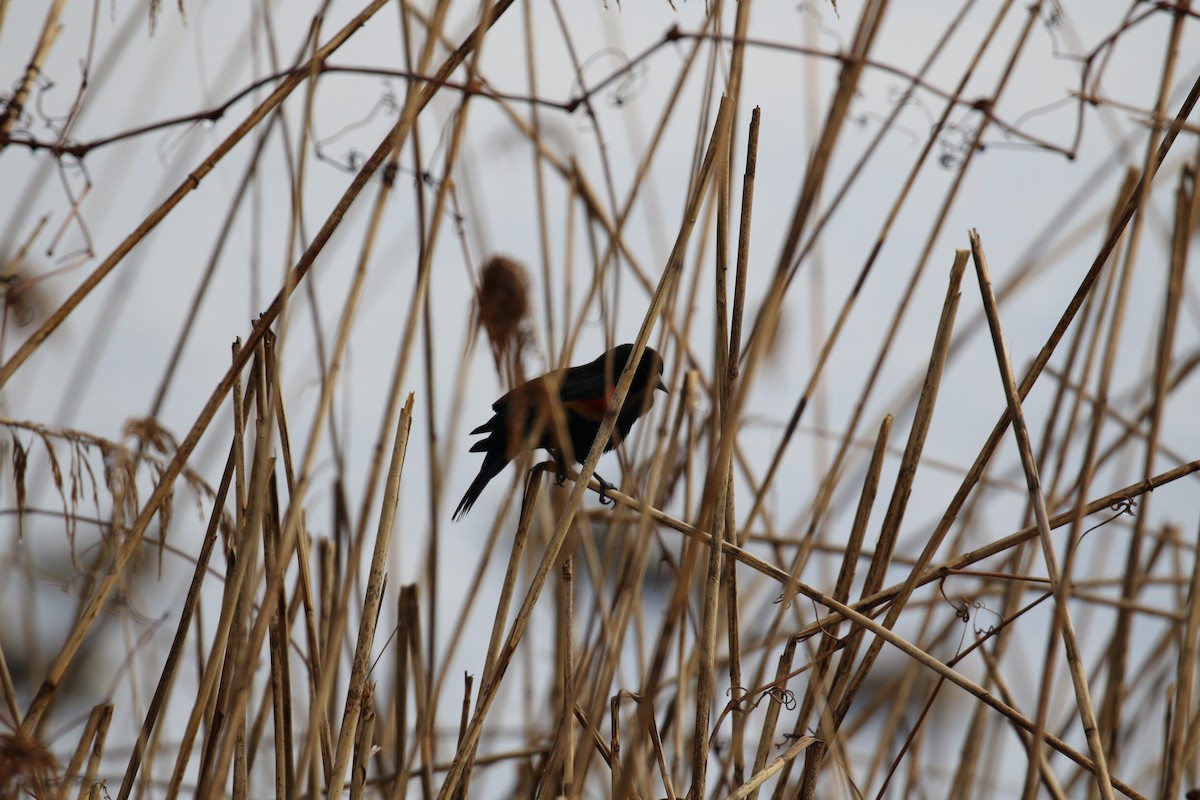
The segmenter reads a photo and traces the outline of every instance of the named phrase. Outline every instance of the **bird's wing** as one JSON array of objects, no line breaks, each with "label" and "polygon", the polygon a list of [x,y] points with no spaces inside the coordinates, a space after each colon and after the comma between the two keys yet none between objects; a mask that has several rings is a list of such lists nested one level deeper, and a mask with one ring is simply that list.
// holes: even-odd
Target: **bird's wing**
[{"label": "bird's wing", "polygon": [[615,377],[612,385],[607,385],[603,371],[595,369],[594,363],[566,369],[560,386],[559,393],[560,400],[565,403],[573,401],[598,401],[606,403],[615,385]]},{"label": "bird's wing", "polygon": [[549,379],[556,378],[559,373],[567,372],[569,370],[555,370],[542,376],[535,378],[515,387],[497,400],[492,405],[493,411],[502,412],[511,407],[528,403],[530,398],[538,393]]}]

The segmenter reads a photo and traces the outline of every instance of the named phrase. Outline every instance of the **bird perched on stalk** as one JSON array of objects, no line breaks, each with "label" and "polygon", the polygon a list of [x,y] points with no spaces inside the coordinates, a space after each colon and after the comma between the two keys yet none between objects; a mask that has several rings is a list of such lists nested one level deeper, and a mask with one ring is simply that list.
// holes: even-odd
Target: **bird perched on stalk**
[{"label": "bird perched on stalk", "polygon": [[[468,512],[488,483],[514,458],[523,451],[543,448],[550,451],[559,466],[559,478],[565,479],[565,458],[581,464],[590,449],[606,413],[618,379],[632,355],[633,344],[623,344],[608,351],[590,363],[553,371],[516,387],[493,404],[494,416],[470,433],[488,435],[471,446],[470,451],[486,454],[480,469],[452,516],[456,521]],[[629,433],[636,420],[652,406],[654,390],[669,391],[662,379],[663,359],[651,348],[646,346],[604,452],[614,449]]]}]

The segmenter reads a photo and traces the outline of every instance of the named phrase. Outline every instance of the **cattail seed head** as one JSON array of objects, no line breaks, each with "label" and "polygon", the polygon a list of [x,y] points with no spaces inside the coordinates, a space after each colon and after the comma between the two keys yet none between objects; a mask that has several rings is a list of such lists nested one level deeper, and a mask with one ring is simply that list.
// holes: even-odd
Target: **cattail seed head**
[{"label": "cattail seed head", "polygon": [[486,331],[496,353],[503,354],[512,351],[519,351],[525,337],[524,329],[530,306],[527,274],[523,264],[503,256],[494,256],[482,268],[478,296],[478,320]]}]

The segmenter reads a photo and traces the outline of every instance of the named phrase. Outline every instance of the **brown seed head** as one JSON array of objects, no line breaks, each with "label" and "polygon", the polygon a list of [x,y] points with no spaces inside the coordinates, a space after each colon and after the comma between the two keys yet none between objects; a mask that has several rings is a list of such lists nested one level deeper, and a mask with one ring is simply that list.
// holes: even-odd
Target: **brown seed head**
[{"label": "brown seed head", "polygon": [[11,734],[0,734],[0,795],[7,797],[31,792],[36,797],[48,796],[58,782],[59,765],[56,759],[43,743],[19,731]]},{"label": "brown seed head", "polygon": [[502,256],[494,256],[487,262],[481,273],[479,292],[479,320],[485,329],[497,354],[519,350],[524,338],[524,323],[529,313],[528,280],[526,270],[520,263]]}]

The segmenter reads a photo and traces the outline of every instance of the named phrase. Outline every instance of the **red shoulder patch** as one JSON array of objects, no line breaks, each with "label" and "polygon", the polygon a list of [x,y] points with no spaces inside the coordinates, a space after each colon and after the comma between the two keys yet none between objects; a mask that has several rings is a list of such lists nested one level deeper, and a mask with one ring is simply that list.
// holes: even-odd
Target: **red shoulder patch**
[{"label": "red shoulder patch", "polygon": [[564,408],[587,419],[598,422],[602,420],[607,410],[610,398],[615,390],[615,386],[606,396],[590,399],[580,399],[563,402]]}]

